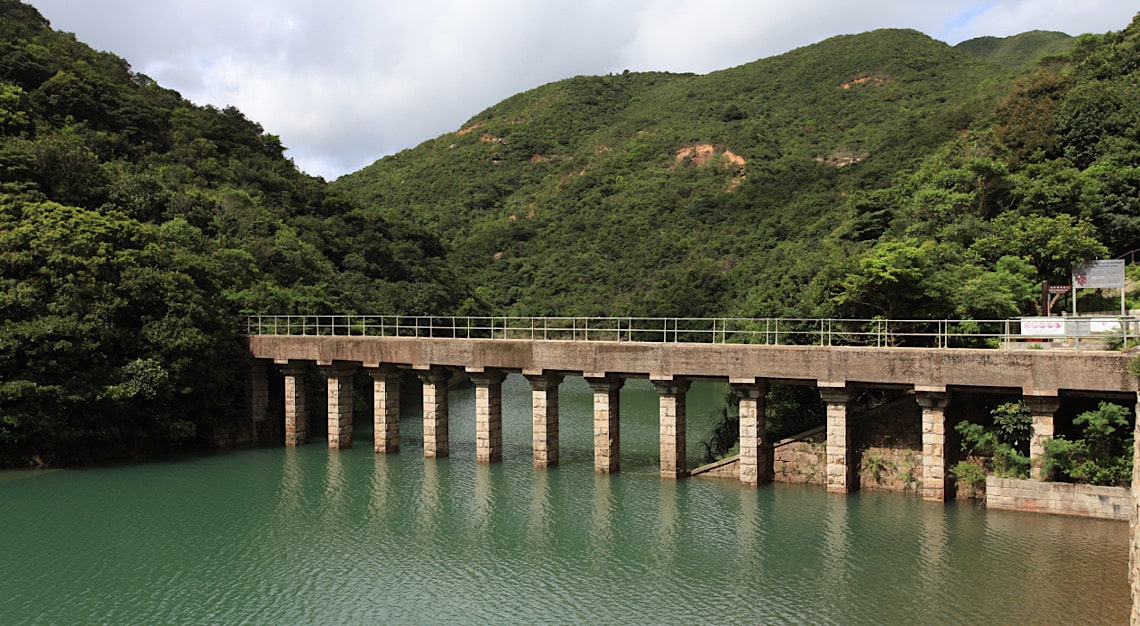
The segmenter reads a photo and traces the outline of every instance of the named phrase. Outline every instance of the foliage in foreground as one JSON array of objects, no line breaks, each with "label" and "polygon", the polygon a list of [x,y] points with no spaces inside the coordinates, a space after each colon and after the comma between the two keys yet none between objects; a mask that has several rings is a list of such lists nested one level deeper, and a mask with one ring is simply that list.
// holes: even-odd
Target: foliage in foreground
[{"label": "foliage in foreground", "polygon": [[1101,402],[1097,410],[1084,412],[1074,420],[1075,424],[1082,427],[1082,437],[1074,440],[1058,437],[1045,442],[1046,458],[1045,470],[1053,480],[1067,481],[1109,486],[1128,486],[1131,482],[1133,466],[1133,440],[1130,427],[1129,410],[1114,403]]},{"label": "foliage in foreground", "polygon": [[985,475],[994,475],[1007,478],[1028,478],[1030,473],[1029,442],[1032,435],[1032,418],[1027,406],[1021,401],[1000,404],[991,411],[992,426],[988,427],[967,421],[959,422],[954,428],[962,437],[961,448],[967,459],[957,463],[950,472],[976,494],[984,490]]},{"label": "foliage in foreground", "polygon": [[[1074,419],[1074,424],[1082,428],[1081,438],[1071,440],[1060,436],[1044,442],[1043,470],[1049,480],[1111,486],[1127,486],[1131,481],[1133,458],[1129,410],[1117,404],[1101,402],[1097,410],[1084,412]],[[959,480],[976,492],[984,490],[985,476],[992,475],[1007,478],[1028,478],[1031,470],[1028,446],[1032,431],[1032,417],[1023,401],[999,405],[991,413],[993,425],[988,427],[966,421],[961,422],[955,427],[962,437],[962,448],[967,458],[950,470]]]}]

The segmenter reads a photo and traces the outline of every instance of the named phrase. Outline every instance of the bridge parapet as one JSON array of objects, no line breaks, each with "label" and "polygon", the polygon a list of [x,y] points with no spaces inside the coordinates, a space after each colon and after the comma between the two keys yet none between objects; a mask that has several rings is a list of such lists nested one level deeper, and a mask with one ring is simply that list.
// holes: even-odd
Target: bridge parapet
[{"label": "bridge parapet", "polygon": [[357,336],[435,338],[446,339],[512,339],[536,341],[594,341],[672,343],[714,343],[886,347],[920,347],[986,349],[1017,347],[1080,347],[1083,337],[1085,349],[1124,344],[1136,338],[1140,325],[1134,317],[1097,318],[1098,326],[1070,324],[1048,326],[1019,319],[979,320],[896,320],[874,319],[572,317],[472,317],[336,315],[318,316],[257,315],[246,318],[246,335]]}]

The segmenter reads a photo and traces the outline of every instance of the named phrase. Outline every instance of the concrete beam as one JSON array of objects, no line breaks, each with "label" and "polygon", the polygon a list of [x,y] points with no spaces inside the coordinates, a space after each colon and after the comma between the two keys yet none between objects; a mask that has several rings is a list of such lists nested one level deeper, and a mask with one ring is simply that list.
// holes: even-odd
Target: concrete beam
[{"label": "concrete beam", "polygon": [[395,337],[319,336],[263,336],[247,337],[251,354],[254,358],[318,361],[348,361],[410,365],[490,368],[531,373],[552,371],[586,373],[616,373],[628,378],[654,374],[667,377],[728,379],[737,378],[795,381],[844,381],[870,386],[893,385],[950,387],[1011,388],[1050,392],[1057,389],[1120,392],[1135,392],[1136,381],[1126,373],[1129,354],[1099,351],[945,349],[617,342],[438,339]]}]

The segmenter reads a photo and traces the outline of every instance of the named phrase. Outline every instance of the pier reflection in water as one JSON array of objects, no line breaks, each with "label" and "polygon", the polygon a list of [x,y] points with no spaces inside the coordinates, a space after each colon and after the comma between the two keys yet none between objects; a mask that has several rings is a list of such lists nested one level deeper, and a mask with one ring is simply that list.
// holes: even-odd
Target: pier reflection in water
[{"label": "pier reflection in water", "polygon": [[[514,375],[504,383],[504,462],[492,466],[475,463],[473,393],[464,389],[452,390],[451,458],[423,459],[419,416],[404,414],[400,454],[374,455],[364,428],[354,448],[332,453],[318,442],[295,449],[276,448],[96,469],[0,474],[0,522],[5,576],[0,577],[0,611],[5,623],[316,623],[683,623],[1123,623],[1128,616],[1127,523],[981,510],[970,504],[934,505],[913,496],[868,492],[831,496],[819,488],[782,485],[747,488],[734,481],[661,481],[656,465],[656,395],[645,381],[630,381],[622,391],[622,471],[612,475],[593,474],[591,392],[581,379],[567,379],[562,388],[561,466],[537,471],[530,456],[529,383]],[[722,388],[697,383],[689,409],[690,432],[703,432]]]}]

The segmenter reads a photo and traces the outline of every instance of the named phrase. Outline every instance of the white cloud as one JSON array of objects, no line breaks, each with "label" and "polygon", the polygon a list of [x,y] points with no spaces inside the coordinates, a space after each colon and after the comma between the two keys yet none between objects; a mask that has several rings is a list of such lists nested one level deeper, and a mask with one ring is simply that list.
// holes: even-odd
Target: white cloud
[{"label": "white cloud", "polygon": [[330,178],[357,169],[381,157],[458,128],[466,119],[512,94],[573,75],[652,70],[703,73],[738,65],[837,35],[888,27],[914,28],[951,43],[981,35],[1004,36],[1035,29],[1059,30],[1073,34],[1122,29],[1136,12],[1117,0],[1017,0],[916,2],[912,0],[802,0],[793,3],[743,2],[736,0],[547,0],[439,0],[434,3],[382,2],[363,0],[86,0],[30,0],[58,29],[75,32],[80,40],[126,58],[135,68],[200,104],[234,105],[282,139],[301,169]]}]

